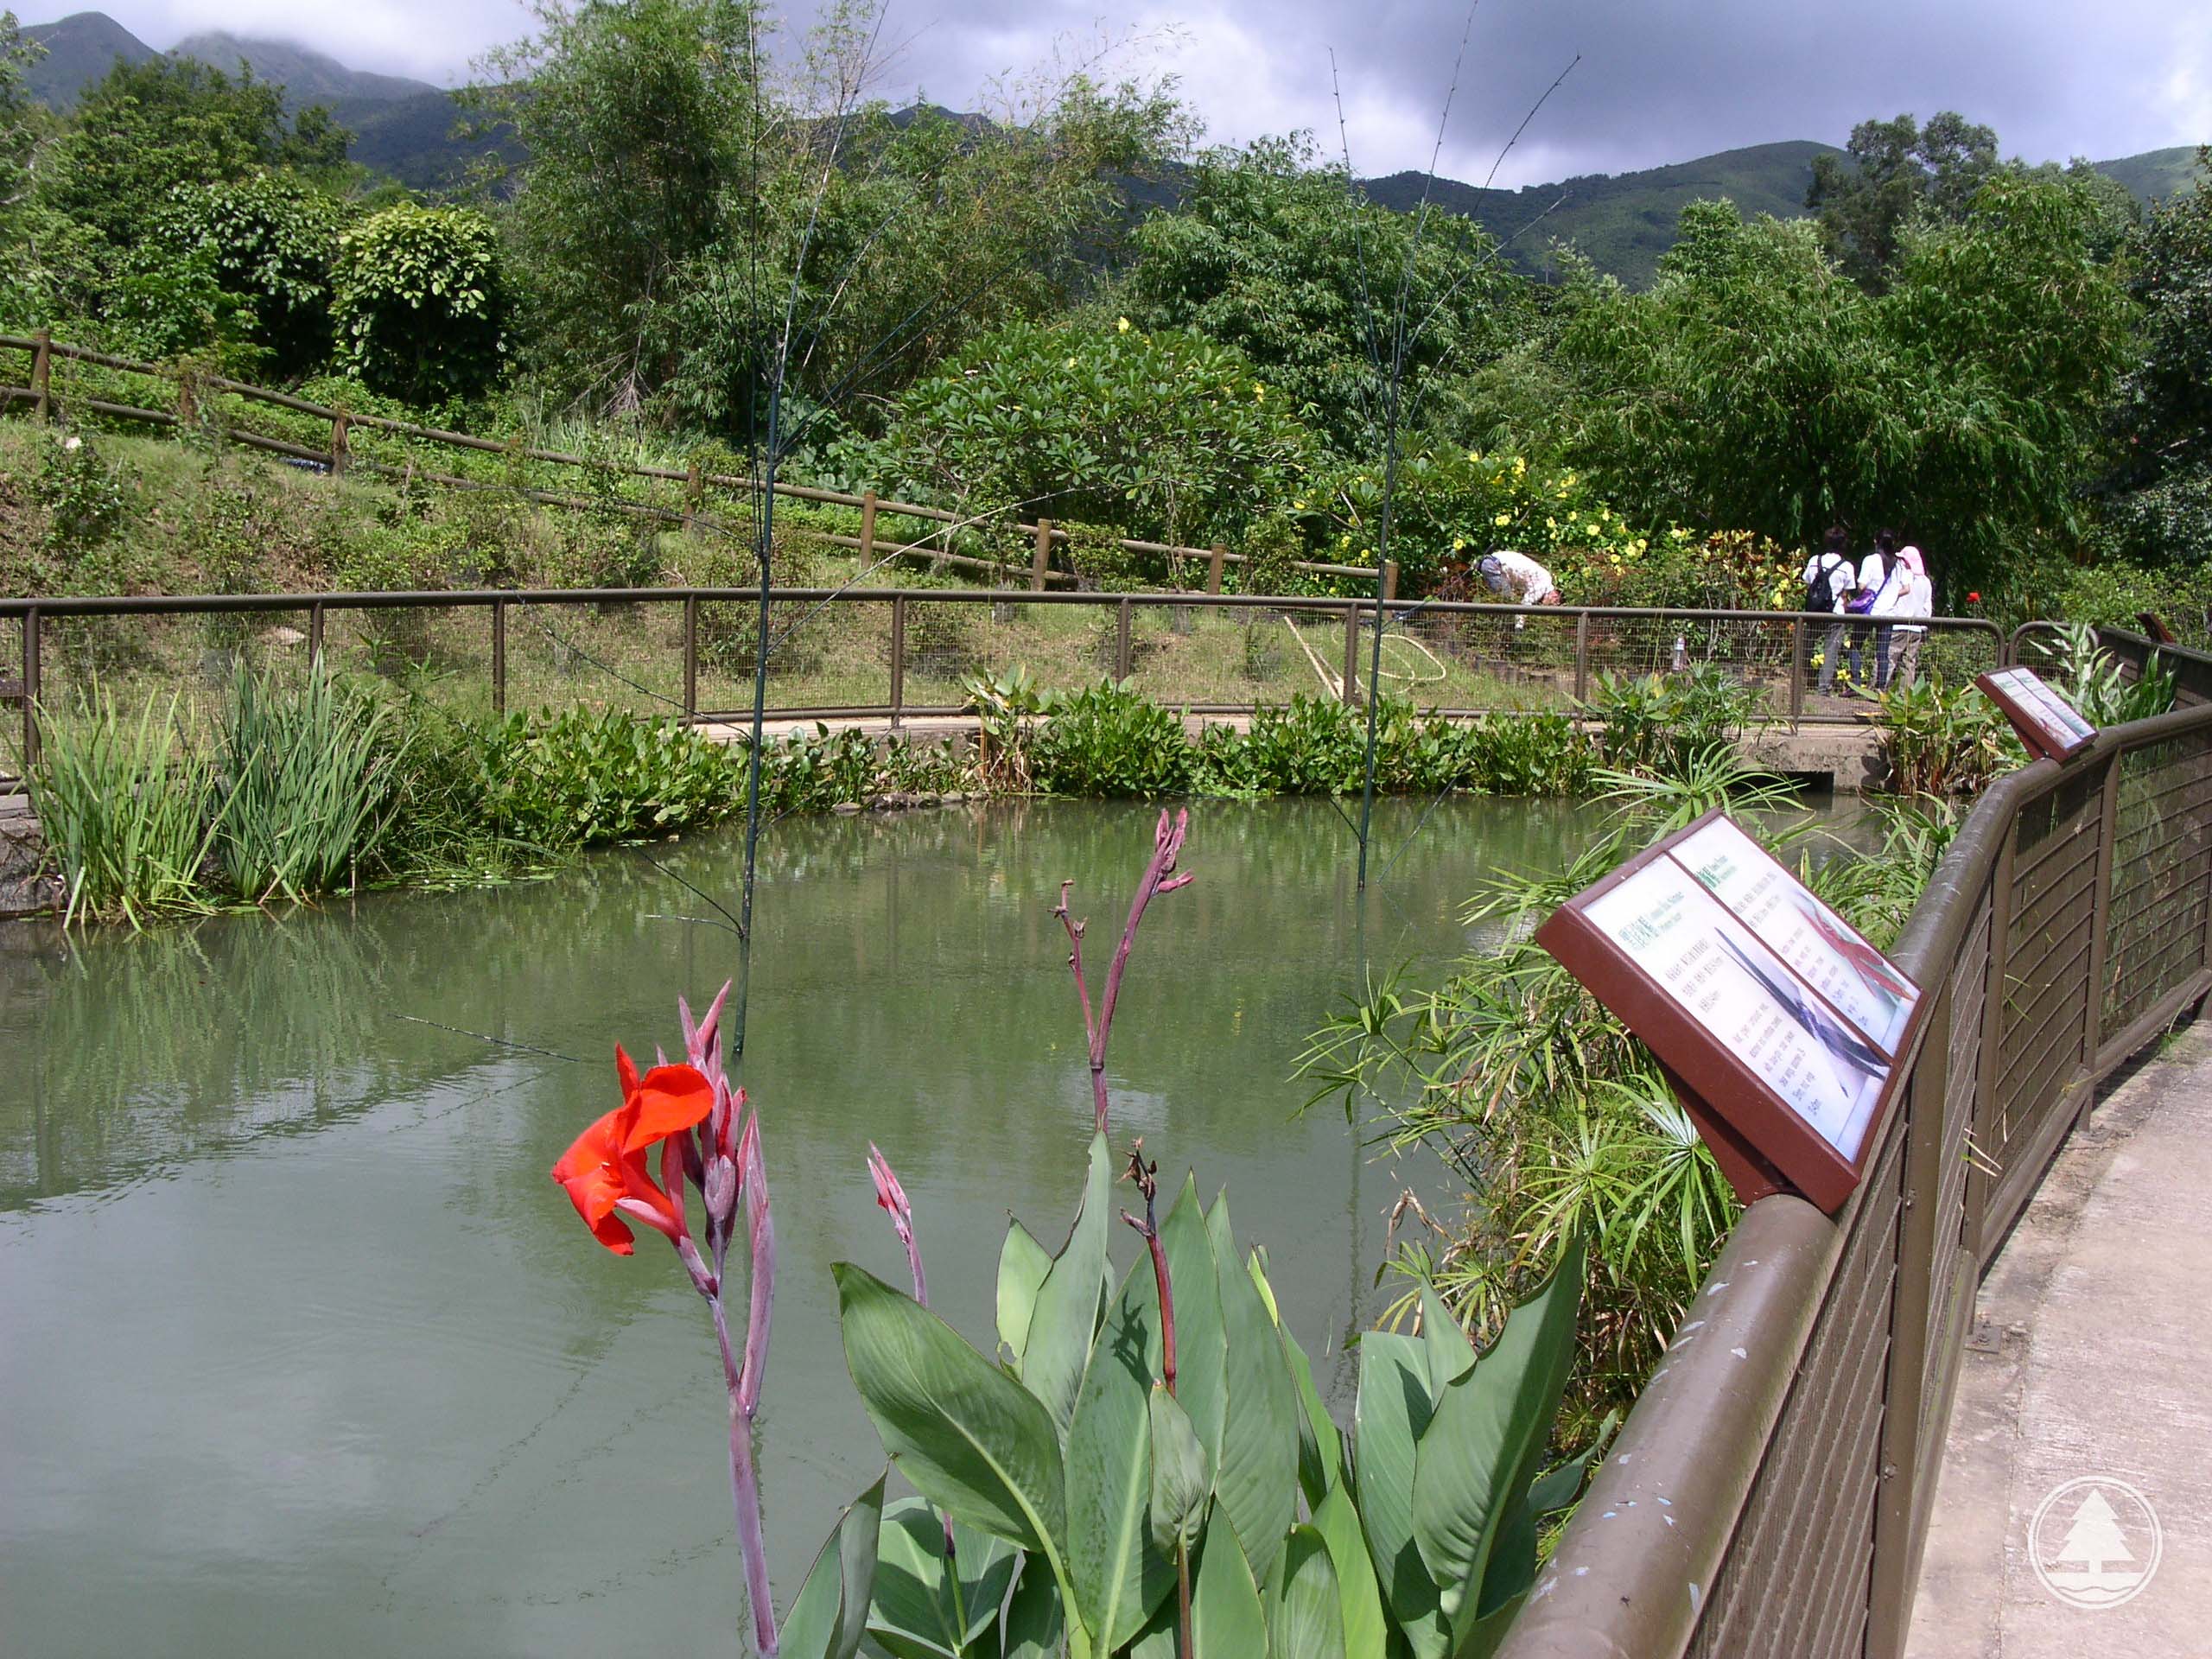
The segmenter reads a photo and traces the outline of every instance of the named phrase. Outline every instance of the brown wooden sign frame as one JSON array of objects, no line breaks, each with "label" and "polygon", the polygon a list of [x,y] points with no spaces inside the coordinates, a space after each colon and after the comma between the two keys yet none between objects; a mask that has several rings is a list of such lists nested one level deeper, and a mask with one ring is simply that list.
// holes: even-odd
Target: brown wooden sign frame
[{"label": "brown wooden sign frame", "polygon": [[[2016,667],[1985,672],[1976,677],[1975,684],[2001,709],[2033,758],[2046,758],[2063,763],[2093,745],[2098,730],[2031,669]],[[2074,732],[2057,723],[2042,704],[2045,698],[2081,722],[2082,731]]]},{"label": "brown wooden sign frame", "polygon": [[[1833,1215],[1854,1191],[1904,1079],[1931,999],[1817,899],[1749,834],[1718,809],[1645,849],[1555,911],[1534,937],[1651,1050],[1731,1184],[1746,1204],[1773,1192],[1793,1190]],[[1681,878],[1684,897],[1685,945],[1695,947],[1701,925],[1740,966],[1746,981],[1762,982],[1776,1017],[1770,1028],[1819,1060],[1842,1054],[1871,1081],[1860,1084],[1858,1125],[1847,1147],[1832,1141],[1751,1060],[1702,1021],[1589,912],[1660,864]],[[1789,885],[1769,908],[1785,903],[1839,944],[1845,965],[1869,984],[1895,982],[1910,992],[1912,1005],[1885,1034],[1872,1034],[1779,950],[1676,850],[1723,821]],[[1886,1061],[1875,1084],[1866,1056]],[[1801,1038],[1782,1022],[1792,1020],[1812,1037]],[[1862,950],[1873,962],[1859,968],[1851,959]],[[1904,998],[1885,989],[1881,994],[1899,1005]]]}]

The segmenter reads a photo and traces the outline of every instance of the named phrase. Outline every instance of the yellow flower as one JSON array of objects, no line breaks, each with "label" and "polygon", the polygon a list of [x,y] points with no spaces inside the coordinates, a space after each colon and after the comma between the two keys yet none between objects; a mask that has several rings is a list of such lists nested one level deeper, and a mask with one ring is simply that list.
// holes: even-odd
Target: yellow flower
[{"label": "yellow flower", "polygon": [[1255,402],[1264,401],[1264,385],[1255,383],[1254,388],[1254,392]]},{"label": "yellow flower", "polygon": [[1509,512],[1501,512],[1495,516],[1494,524],[1500,526],[1507,525],[1510,521],[1510,516]]},{"label": "yellow flower", "polygon": [[1593,537],[1598,536],[1601,533],[1600,525],[1593,520],[1586,525],[1586,533]]},{"label": "yellow flower", "polygon": [[1118,318],[1117,322],[1117,332],[1125,334],[1130,331],[1132,326],[1130,321],[1125,315]]},{"label": "yellow flower", "polygon": [[1452,543],[1452,549],[1455,552],[1464,550],[1465,543],[1464,537],[1455,537]]},{"label": "yellow flower", "polygon": [[1516,477],[1525,474],[1527,468],[1525,458],[1517,455],[1514,461],[1513,470]]},{"label": "yellow flower", "polygon": [[1555,532],[1558,529],[1558,523],[1555,518],[1548,516],[1546,521],[1547,530]]},{"label": "yellow flower", "polygon": [[1637,537],[1631,544],[1634,551],[1639,553],[1646,550],[1648,544],[1645,537]]},{"label": "yellow flower", "polygon": [[1294,511],[1301,512],[1306,510],[1308,503],[1302,499],[1294,500],[1293,506]]},{"label": "yellow flower", "polygon": [[1075,369],[1077,359],[1072,356],[1068,356],[1065,361],[1064,367],[1068,370]]}]

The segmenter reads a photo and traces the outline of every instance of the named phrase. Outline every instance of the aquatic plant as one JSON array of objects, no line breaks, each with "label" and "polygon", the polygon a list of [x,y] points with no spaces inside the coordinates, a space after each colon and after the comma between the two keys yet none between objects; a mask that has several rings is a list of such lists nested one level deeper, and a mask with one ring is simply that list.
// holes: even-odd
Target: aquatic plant
[{"label": "aquatic plant", "polygon": [[214,852],[226,885],[238,897],[258,902],[280,894],[296,900],[346,884],[363,864],[372,862],[385,824],[398,759],[380,742],[387,711],[335,683],[318,657],[302,684],[290,688],[240,664],[224,710],[219,741],[220,793]]}]

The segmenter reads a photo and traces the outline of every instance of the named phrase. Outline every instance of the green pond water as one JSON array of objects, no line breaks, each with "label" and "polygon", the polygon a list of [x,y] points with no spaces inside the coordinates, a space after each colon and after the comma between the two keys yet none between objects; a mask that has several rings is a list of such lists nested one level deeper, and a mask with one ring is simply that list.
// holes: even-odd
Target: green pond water
[{"label": "green pond water", "polygon": [[[0,929],[0,1653],[30,1655],[575,1655],[738,1652],[743,1606],[726,1477],[723,1398],[704,1309],[656,1235],[625,1261],[594,1246],[547,1170],[583,1123],[616,1103],[611,1046],[677,1048],[676,995],[708,999],[729,968],[729,934],[665,918],[704,907],[638,855],[613,852],[546,882],[457,894],[388,893],[317,911],[67,940],[50,925]],[[872,1138],[905,1178],[938,1310],[988,1349],[995,1261],[1009,1211],[1056,1243],[1071,1211],[1092,1118],[1064,939],[1050,910],[1070,877],[1100,973],[1152,836],[1144,808],[1057,803],[779,823],[766,843],[747,1083],[761,1107],[782,1264],[760,1440],[776,1588],[785,1605],[838,1506],[874,1476],[881,1453],[843,1370],[829,1267],[850,1258],[898,1282],[904,1262],[864,1172]],[[1480,799],[1442,804],[1364,900],[1353,892],[1351,834],[1328,803],[1198,804],[1184,862],[1198,881],[1154,906],[1129,973],[1109,1060],[1118,1146],[1140,1133],[1167,1178],[1227,1186],[1240,1240],[1268,1245],[1285,1313],[1342,1411],[1350,1393],[1344,1340],[1376,1310],[1385,1211],[1404,1185],[1451,1203],[1435,1158],[1383,1158],[1330,1104],[1300,1118],[1293,1063],[1316,1018],[1370,968],[1432,967],[1476,943],[1456,908],[1482,872],[1556,858],[1588,809]],[[652,852],[709,892],[734,888],[739,839],[716,835]],[[1408,841],[1420,804],[1382,804],[1378,863]]]}]

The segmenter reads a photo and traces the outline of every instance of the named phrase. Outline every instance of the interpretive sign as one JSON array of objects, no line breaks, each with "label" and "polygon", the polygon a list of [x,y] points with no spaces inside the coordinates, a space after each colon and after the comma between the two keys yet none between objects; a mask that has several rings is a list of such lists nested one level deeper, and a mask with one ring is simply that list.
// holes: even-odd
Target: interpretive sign
[{"label": "interpretive sign", "polygon": [[1560,908],[1535,938],[1651,1049],[1672,1078],[1723,1169],[1745,1199],[1791,1189],[1833,1213],[1859,1183],[1922,1001],[1918,988],[1742,829],[1719,810],[1653,846]]},{"label": "interpretive sign", "polygon": [[1975,683],[2003,711],[2032,755],[2064,761],[2089,746],[2097,734],[2096,728],[2031,670],[2016,667],[1978,675]]}]

